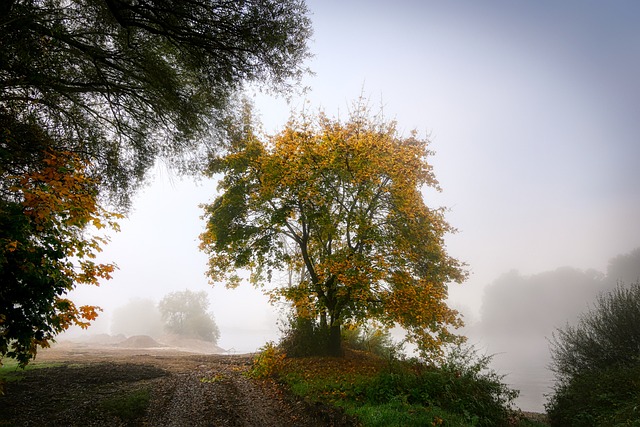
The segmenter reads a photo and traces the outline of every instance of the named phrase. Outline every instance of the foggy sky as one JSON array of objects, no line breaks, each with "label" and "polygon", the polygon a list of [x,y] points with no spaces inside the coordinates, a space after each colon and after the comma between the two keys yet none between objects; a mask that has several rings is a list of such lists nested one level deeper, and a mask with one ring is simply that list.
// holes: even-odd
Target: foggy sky
[{"label": "foggy sky", "polygon": [[[251,90],[266,131],[271,134],[284,126],[291,109],[299,110],[307,100],[311,108],[322,108],[329,114],[345,117],[349,104],[361,94],[368,96],[374,109],[381,103],[387,116],[396,119],[401,130],[417,129],[421,136],[429,135],[436,153],[431,161],[444,192],[425,194],[427,205],[449,207],[448,221],[460,231],[446,239],[450,254],[468,264],[471,275],[467,283],[450,288],[451,304],[463,310],[469,323],[479,320],[484,287],[514,268],[526,276],[566,266],[605,271],[608,259],[640,246],[640,167],[640,119],[640,3],[623,1],[449,2],[411,1],[309,1],[315,33],[310,48],[316,57],[308,64],[316,74],[305,79],[307,95],[294,97],[290,103]],[[212,201],[216,194],[215,182],[181,180],[159,163],[152,184],[134,198],[134,209],[103,254],[103,259],[119,264],[114,279],[98,288],[83,288],[74,293],[76,302],[102,305],[106,311],[94,330],[109,330],[110,312],[135,297],[159,300],[168,292],[179,290],[207,291],[221,334],[219,346],[244,351],[254,350],[268,339],[277,339],[277,312],[259,292],[247,286],[231,291],[207,285],[205,256],[197,251],[197,236],[204,228],[199,204]]]}]

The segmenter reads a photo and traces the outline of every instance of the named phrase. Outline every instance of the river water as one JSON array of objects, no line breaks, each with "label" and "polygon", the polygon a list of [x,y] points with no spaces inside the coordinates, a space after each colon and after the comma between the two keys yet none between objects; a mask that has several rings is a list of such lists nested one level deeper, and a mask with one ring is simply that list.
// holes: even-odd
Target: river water
[{"label": "river water", "polygon": [[553,380],[552,374],[548,371],[534,368],[528,370],[524,368],[518,371],[512,372],[503,380],[513,389],[519,390],[520,394],[515,403],[517,407],[524,411],[537,412],[545,412],[544,406],[548,398],[547,396],[552,392]]},{"label": "river water", "polygon": [[552,392],[554,381],[553,373],[548,368],[550,361],[549,355],[541,353],[523,352],[521,348],[511,349],[501,353],[489,353],[494,355],[490,366],[498,373],[505,376],[503,381],[513,389],[521,391],[515,403],[522,411],[545,412],[544,406]]}]

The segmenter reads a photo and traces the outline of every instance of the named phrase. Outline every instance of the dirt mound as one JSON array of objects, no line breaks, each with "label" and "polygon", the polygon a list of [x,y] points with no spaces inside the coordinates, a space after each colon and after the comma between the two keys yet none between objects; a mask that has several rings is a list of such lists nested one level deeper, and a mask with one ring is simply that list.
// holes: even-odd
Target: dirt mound
[{"label": "dirt mound", "polygon": [[164,347],[164,345],[159,343],[151,337],[147,335],[138,335],[136,336],[132,336],[119,343],[117,346],[125,348],[149,348]]},{"label": "dirt mound", "polygon": [[157,339],[158,341],[170,347],[173,347],[182,351],[192,352],[206,354],[216,354],[225,353],[226,351],[215,344],[211,342],[201,340],[192,338],[188,338],[176,335],[166,335]]},{"label": "dirt mound", "polygon": [[102,334],[97,334],[95,335],[89,335],[87,339],[83,340],[88,344],[99,345],[114,345],[119,344],[126,340],[125,336],[121,334],[116,335]]}]

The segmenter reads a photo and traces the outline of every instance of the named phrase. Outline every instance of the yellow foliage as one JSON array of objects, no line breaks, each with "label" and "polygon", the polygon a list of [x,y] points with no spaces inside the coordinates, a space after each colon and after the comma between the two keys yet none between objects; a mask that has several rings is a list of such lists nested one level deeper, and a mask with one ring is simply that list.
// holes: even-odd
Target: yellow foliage
[{"label": "yellow foliage", "polygon": [[[47,150],[43,155],[40,168],[26,172],[21,175],[4,177],[14,184],[8,189],[13,193],[7,200],[12,200],[24,227],[7,238],[0,239],[0,249],[6,261],[20,264],[20,270],[27,279],[18,278],[14,280],[38,280],[33,278],[48,275],[37,284],[37,288],[52,287],[51,291],[42,296],[39,306],[53,305],[53,310],[42,313],[36,321],[48,325],[44,332],[36,330],[35,325],[28,334],[24,329],[19,337],[7,335],[7,339],[17,340],[19,351],[35,355],[38,346],[45,347],[53,336],[74,324],[84,328],[97,317],[98,307],[90,306],[77,307],[63,296],[79,284],[99,285],[100,280],[108,280],[116,268],[115,264],[94,262],[102,246],[108,242],[108,238],[95,235],[91,231],[107,228],[118,230],[117,220],[124,217],[120,214],[109,212],[101,207],[98,200],[98,182],[87,174],[89,165],[72,152]],[[33,302],[15,301],[15,305]],[[4,320],[9,323],[13,320],[4,316]],[[4,282],[2,286],[16,286]],[[35,283],[25,283],[35,288]],[[8,327],[12,332],[16,327]],[[56,296],[46,297],[49,293]]]},{"label": "yellow foliage", "polygon": [[271,377],[282,369],[286,356],[286,354],[279,349],[276,345],[270,342],[263,346],[253,360],[253,364],[251,368],[248,372],[248,375],[253,378],[262,379]]},{"label": "yellow foliage", "polygon": [[[86,237],[84,233],[87,226],[91,225],[98,229],[106,227],[119,231],[117,220],[123,218],[122,214],[107,211],[100,207],[97,200],[97,180],[88,177],[84,171],[89,165],[72,152],[55,152],[50,150],[45,153],[43,161],[44,168],[17,177],[19,184],[11,189],[22,194],[24,214],[30,217],[37,231],[45,233],[57,230],[57,237],[65,248],[68,258],[79,258],[80,268],[68,266],[65,259],[59,268],[72,277],[75,283],[98,284],[98,278],[109,279],[116,266],[112,264],[97,264],[81,260],[95,258],[95,254],[102,251],[100,244],[108,244],[108,238],[96,236]],[[10,242],[7,250],[15,249],[17,242]]]},{"label": "yellow foliage", "polygon": [[461,325],[458,314],[446,306],[447,282],[461,282],[465,276],[461,263],[447,255],[444,246],[444,234],[455,231],[444,219],[441,209],[431,209],[425,205],[421,191],[424,185],[440,190],[428,160],[428,140],[418,138],[414,131],[408,136],[398,135],[395,122],[382,122],[371,119],[360,104],[346,122],[329,118],[322,114],[315,117],[302,116],[292,118],[283,130],[264,143],[253,136],[229,153],[214,161],[225,174],[219,185],[221,194],[212,205],[206,205],[207,230],[201,235],[201,247],[209,256],[209,276],[212,281],[230,282],[237,268],[259,268],[251,277],[256,284],[265,279],[259,272],[275,268],[297,272],[297,282],[285,284],[283,291],[271,293],[272,301],[281,296],[293,304],[297,314],[312,317],[324,314],[338,324],[369,319],[376,320],[387,326],[398,324],[413,330],[413,337],[423,337],[427,348],[437,348],[452,336],[441,331]]}]

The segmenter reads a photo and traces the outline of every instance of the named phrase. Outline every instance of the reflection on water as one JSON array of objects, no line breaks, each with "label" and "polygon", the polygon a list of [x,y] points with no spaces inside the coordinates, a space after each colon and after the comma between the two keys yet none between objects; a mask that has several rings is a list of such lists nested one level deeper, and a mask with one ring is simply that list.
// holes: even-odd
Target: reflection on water
[{"label": "reflection on water", "polygon": [[517,407],[524,411],[537,412],[545,412],[544,406],[547,400],[546,396],[551,393],[553,384],[553,376],[548,370],[532,369],[527,371],[527,370],[512,372],[503,380],[513,389],[520,390],[520,394],[515,403]]},{"label": "reflection on water", "polygon": [[277,330],[248,330],[237,328],[221,328],[222,332],[218,344],[221,347],[230,354],[239,354],[252,353],[258,351],[258,349],[270,341],[278,342],[280,334]]},{"label": "reflection on water", "polygon": [[506,377],[502,380],[513,389],[521,391],[515,403],[522,411],[545,412],[544,406],[547,401],[547,396],[552,393],[553,381],[553,374],[548,368],[550,360],[549,355],[539,352],[525,351],[525,347],[519,346],[503,348],[504,352],[498,353],[489,353],[495,355],[492,361],[492,368]]}]

